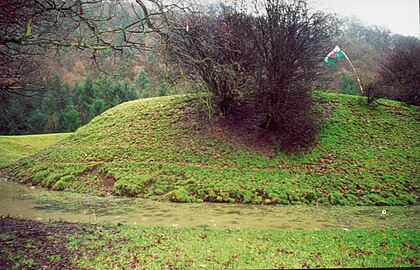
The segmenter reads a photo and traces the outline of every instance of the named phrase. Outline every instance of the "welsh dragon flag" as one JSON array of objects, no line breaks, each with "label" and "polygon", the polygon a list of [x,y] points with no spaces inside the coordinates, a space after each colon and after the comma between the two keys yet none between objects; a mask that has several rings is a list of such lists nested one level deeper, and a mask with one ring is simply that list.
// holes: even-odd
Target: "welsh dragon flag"
[{"label": "welsh dragon flag", "polygon": [[324,62],[329,66],[330,66],[336,61],[340,58],[346,55],[344,53],[339,47],[340,46],[336,46],[324,59]]}]

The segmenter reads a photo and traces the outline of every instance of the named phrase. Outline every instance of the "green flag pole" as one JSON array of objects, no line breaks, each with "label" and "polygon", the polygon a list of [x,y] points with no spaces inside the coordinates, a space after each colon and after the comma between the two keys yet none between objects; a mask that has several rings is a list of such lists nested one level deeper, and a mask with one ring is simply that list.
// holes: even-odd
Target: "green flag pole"
[{"label": "green flag pole", "polygon": [[357,80],[359,84],[360,89],[362,96],[364,93],[363,88],[359,77],[357,73],[355,68],[349,58],[343,50],[342,52],[343,54],[350,64],[356,76]]}]

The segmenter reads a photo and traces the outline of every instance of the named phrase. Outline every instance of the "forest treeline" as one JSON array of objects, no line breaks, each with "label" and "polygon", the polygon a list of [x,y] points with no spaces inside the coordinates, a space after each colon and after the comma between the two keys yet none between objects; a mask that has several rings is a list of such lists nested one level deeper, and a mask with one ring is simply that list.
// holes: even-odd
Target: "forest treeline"
[{"label": "forest treeline", "polygon": [[102,75],[95,79],[88,77],[72,86],[62,80],[58,74],[57,74],[46,80],[41,89],[31,96],[17,95],[11,96],[6,102],[6,99],[0,109],[1,116],[0,120],[1,134],[36,134],[66,132],[73,132],[79,127],[86,124],[94,117],[108,109],[126,101],[154,96],[162,96],[176,93],[175,88],[171,88],[167,83],[162,83],[155,89],[150,88],[150,80],[144,69],[140,69],[137,75],[132,82],[109,76]]},{"label": "forest treeline", "polygon": [[[210,92],[211,104],[205,105],[211,114],[228,115],[234,106],[246,105],[258,120],[261,128],[285,133],[282,140],[298,147],[311,145],[315,141],[319,127],[319,118],[314,112],[316,102],[312,97],[313,90],[324,90],[367,97],[367,104],[379,98],[390,98],[419,106],[420,39],[393,34],[383,27],[366,25],[353,18],[338,18],[333,15],[310,9],[304,1],[253,0],[263,13],[254,13],[239,4],[243,1],[234,1],[230,4],[199,7],[188,4],[181,6],[161,5],[162,1],[154,1],[159,12],[153,12],[140,1],[135,3],[99,1],[94,3],[87,1],[72,1],[63,2],[51,0],[49,8],[34,2],[28,6],[13,0],[10,5],[0,5],[0,9],[11,18],[1,23],[0,41],[6,53],[1,58],[1,70],[5,79],[1,81],[0,134],[26,134],[74,131],[105,110],[128,100],[188,92]],[[321,61],[337,44],[351,58],[365,91],[360,91],[354,72],[345,60],[338,61],[329,68]],[[47,15],[30,19],[30,12]],[[12,17],[11,9],[17,12]],[[54,26],[45,28],[48,23]]]}]

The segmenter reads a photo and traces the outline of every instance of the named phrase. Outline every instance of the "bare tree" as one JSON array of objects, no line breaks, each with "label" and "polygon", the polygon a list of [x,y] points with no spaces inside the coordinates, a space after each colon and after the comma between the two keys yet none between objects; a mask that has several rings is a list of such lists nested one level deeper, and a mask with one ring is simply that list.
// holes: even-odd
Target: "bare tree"
[{"label": "bare tree", "polygon": [[420,105],[420,40],[413,37],[400,38],[395,42],[395,46],[387,56],[379,73],[381,85],[387,91],[383,91],[382,95],[391,98],[411,104]]},{"label": "bare tree", "polygon": [[285,149],[308,146],[314,142],[317,132],[317,127],[313,110],[313,98],[311,94],[314,80],[322,74],[321,60],[331,45],[331,41],[338,31],[335,19],[329,15],[319,12],[311,12],[307,6],[306,1],[298,0],[293,1],[267,0],[263,3],[264,13],[256,18],[252,38],[257,48],[254,53],[258,56],[259,61],[256,68],[254,78],[258,87],[255,89],[254,97],[260,105],[261,110],[266,114],[265,128],[277,130],[283,134],[282,144]]},{"label": "bare tree", "polygon": [[308,146],[314,142],[317,132],[317,127],[313,110],[313,99],[311,93],[316,79],[323,72],[322,60],[331,47],[331,41],[338,32],[338,25],[335,18],[321,12],[311,12],[303,0],[288,1],[280,0],[255,0],[254,5],[258,10],[252,11],[241,5],[220,8],[207,13],[199,13],[183,22],[186,28],[174,33],[172,40],[178,60],[187,67],[192,75],[200,77],[206,84],[216,100],[222,114],[228,113],[233,101],[243,100],[259,108],[258,114],[264,113],[266,120],[260,125],[265,128],[276,130],[282,134],[282,145],[286,148],[294,149],[301,146]]},{"label": "bare tree", "polygon": [[242,18],[243,14],[238,13],[226,6],[213,7],[209,10],[200,10],[179,19],[179,23],[185,27],[178,27],[178,30],[172,32],[168,40],[173,60],[181,65],[184,70],[183,75],[186,73],[193,79],[199,79],[203,81],[207,89],[211,92],[219,110],[222,115],[228,114],[230,110],[235,98],[242,94],[247,82],[244,75],[245,67],[253,62],[246,63],[251,58],[244,55],[249,51],[243,48],[248,45],[247,41],[244,37],[244,32],[248,29],[244,27]]},{"label": "bare tree", "polygon": [[[31,85],[41,74],[36,74],[37,68],[36,64],[49,50],[68,47],[92,51],[91,57],[95,63],[98,50],[113,50],[122,51],[126,48],[134,48],[140,51],[148,48],[144,38],[145,34],[161,32],[167,25],[166,12],[172,10],[176,5],[165,5],[159,0],[151,0],[131,2],[114,0],[109,1],[97,0],[9,0],[0,2],[0,54],[1,72],[4,78],[0,84],[0,91],[18,93],[22,87]],[[26,76],[28,71],[36,76]],[[125,17],[120,15],[122,11],[126,12]]]}]

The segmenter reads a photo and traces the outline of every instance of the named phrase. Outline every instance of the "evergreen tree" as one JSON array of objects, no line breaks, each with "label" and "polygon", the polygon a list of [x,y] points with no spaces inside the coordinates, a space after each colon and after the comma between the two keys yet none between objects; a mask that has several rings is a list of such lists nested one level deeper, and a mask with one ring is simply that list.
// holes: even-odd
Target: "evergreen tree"
[{"label": "evergreen tree", "polygon": [[69,104],[63,114],[62,125],[62,131],[69,132],[75,131],[79,126],[80,128],[80,119],[78,114],[74,106]]},{"label": "evergreen tree", "polygon": [[57,132],[66,132],[73,131],[107,109],[120,103],[139,98],[136,89],[129,83],[124,81],[103,76],[94,81],[90,78],[86,78],[82,84],[76,84],[74,88],[70,91],[68,85],[62,82],[59,76],[55,75],[43,85],[44,90],[41,95],[30,97],[16,96],[3,101],[3,106],[0,107],[0,134],[52,133]]},{"label": "evergreen tree", "polygon": [[11,134],[9,135],[26,134],[28,131],[27,116],[32,108],[26,97],[15,95],[17,96],[12,96],[6,99],[2,100],[2,106],[0,106],[0,130],[1,134]]},{"label": "evergreen tree", "polygon": [[162,82],[164,83],[161,83],[157,89],[158,95],[161,96],[166,96],[168,93],[168,89],[169,87],[167,83],[166,82]]},{"label": "evergreen tree", "polygon": [[15,105],[10,107],[9,107],[4,116],[7,120],[6,127],[5,125],[5,130],[7,134],[25,134],[27,131],[27,125],[25,117],[25,113],[23,107],[18,104]]},{"label": "evergreen tree", "polygon": [[123,89],[122,100],[123,102],[137,99],[138,97],[138,95],[135,89],[132,85],[127,82],[123,82]]},{"label": "evergreen tree", "polygon": [[101,98],[104,102],[106,110],[107,109],[111,107],[112,97],[113,95],[111,90],[113,82],[106,76],[102,75],[95,81],[94,86],[94,91],[96,98]]},{"label": "evergreen tree", "polygon": [[91,110],[91,115],[96,116],[100,114],[104,111],[106,110],[105,101],[103,99],[99,98],[95,99],[92,105]]},{"label": "evergreen tree", "polygon": [[[70,93],[69,89],[67,85],[63,83],[58,75],[54,75],[51,79],[47,81],[46,86],[45,85],[46,90],[45,94],[41,101],[41,106],[39,114],[32,117],[40,117],[44,120],[41,115],[42,114],[46,117],[43,132],[53,133],[62,131],[63,114],[68,105],[72,102]],[[35,128],[35,123],[32,123],[32,128],[39,130],[42,128]]]},{"label": "evergreen tree", "polygon": [[71,102],[71,98],[68,87],[61,81],[60,77],[56,74],[49,80],[47,82],[45,87],[46,91],[43,98],[41,102],[43,109],[48,115],[57,114],[61,115],[66,107]]},{"label": "evergreen tree", "polygon": [[123,102],[121,96],[123,89],[123,88],[120,82],[118,80],[117,82],[113,82],[109,89],[110,97],[110,103],[111,107],[113,107]]},{"label": "evergreen tree", "polygon": [[56,133],[60,132],[60,114],[58,113],[55,113],[48,115],[45,126],[45,130],[43,130],[47,133]]},{"label": "evergreen tree", "polygon": [[344,73],[342,73],[342,77],[340,85],[341,91],[341,93],[346,94],[353,95],[357,95],[358,93],[358,86],[355,80],[351,78],[348,74]]},{"label": "evergreen tree", "polygon": [[[144,68],[142,67],[139,71],[135,79],[136,84],[139,90],[142,94],[142,96],[148,95],[149,96],[148,90],[150,86],[150,80]],[[148,94],[145,94],[146,93]]]},{"label": "evergreen tree", "polygon": [[44,133],[45,131],[45,127],[47,120],[48,117],[47,116],[41,109],[37,109],[31,113],[28,119],[28,123],[29,133],[33,134],[37,134]]},{"label": "evergreen tree", "polygon": [[91,78],[86,78],[83,87],[79,88],[79,96],[77,105],[77,109],[79,113],[80,120],[83,125],[87,123],[91,120],[93,116],[91,113],[91,107],[93,102],[95,98],[95,94],[93,84],[93,82]]}]

